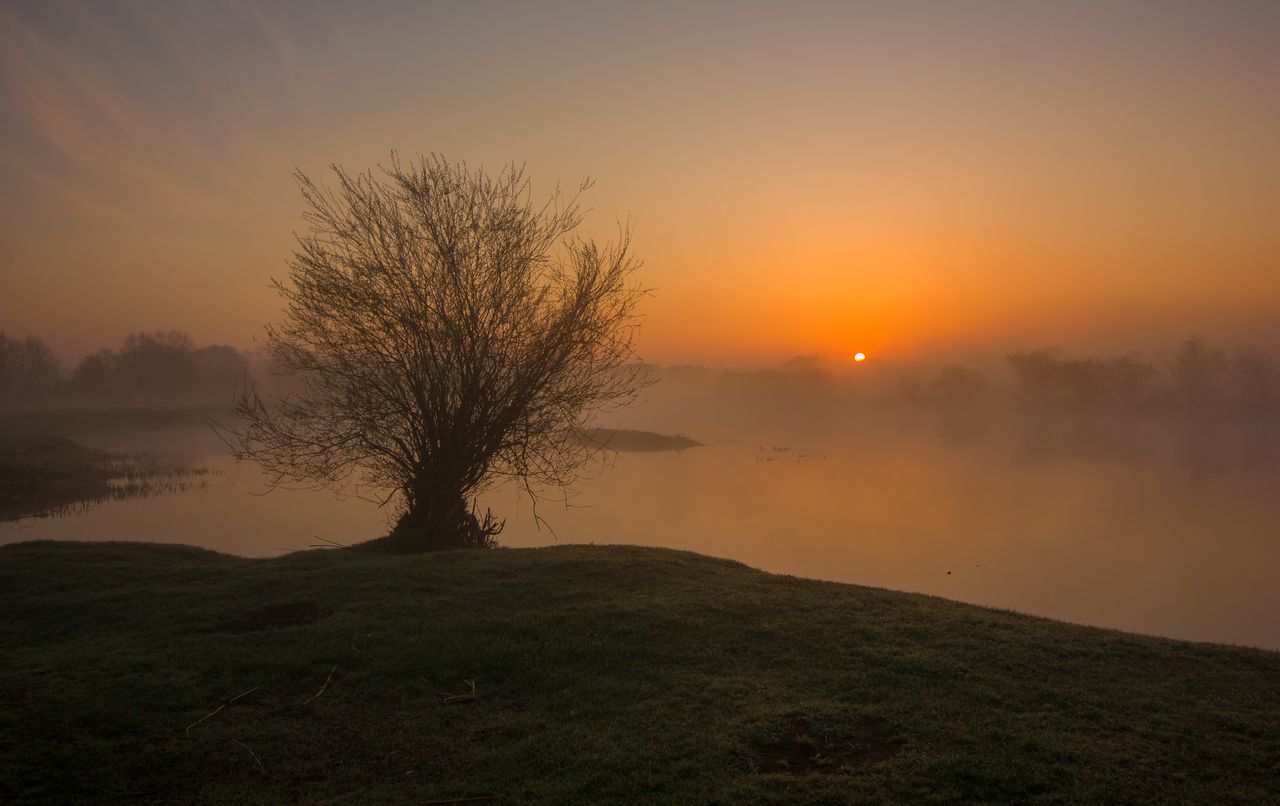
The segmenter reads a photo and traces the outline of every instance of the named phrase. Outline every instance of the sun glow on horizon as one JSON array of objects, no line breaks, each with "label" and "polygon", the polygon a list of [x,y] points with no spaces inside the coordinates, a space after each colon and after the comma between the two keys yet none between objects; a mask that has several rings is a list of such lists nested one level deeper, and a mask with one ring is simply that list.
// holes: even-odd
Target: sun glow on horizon
[{"label": "sun glow on horizon", "polygon": [[860,363],[866,360],[866,355],[862,352],[858,352],[853,356],[853,360]]}]

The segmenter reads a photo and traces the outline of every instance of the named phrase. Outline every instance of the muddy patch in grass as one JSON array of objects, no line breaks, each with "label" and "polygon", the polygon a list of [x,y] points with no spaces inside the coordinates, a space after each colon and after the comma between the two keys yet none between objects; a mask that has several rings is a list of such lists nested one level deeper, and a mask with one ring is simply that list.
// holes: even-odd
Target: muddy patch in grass
[{"label": "muddy patch in grass", "polygon": [[874,717],[859,716],[847,718],[833,718],[791,717],[752,738],[745,756],[753,772],[802,775],[812,773],[835,773],[845,769],[863,768],[883,761],[898,753],[901,743],[893,737],[884,721]]},{"label": "muddy patch in grass", "polygon": [[278,628],[309,625],[330,614],[331,610],[323,609],[310,602],[294,602],[263,607],[203,629],[202,632],[221,633],[246,633]]}]

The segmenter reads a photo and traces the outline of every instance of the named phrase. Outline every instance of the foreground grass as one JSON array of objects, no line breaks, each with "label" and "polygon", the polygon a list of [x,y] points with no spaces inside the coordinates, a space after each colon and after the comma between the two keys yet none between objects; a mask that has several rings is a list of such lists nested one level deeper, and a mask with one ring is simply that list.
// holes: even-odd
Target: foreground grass
[{"label": "foreground grass", "polygon": [[[1132,636],[899,593],[769,575],[732,563],[674,551],[627,547],[568,547],[396,557],[332,551],[250,561],[185,547],[138,544],[25,543],[0,548],[0,801],[272,801],[408,802],[501,795],[492,802],[841,802],[870,800],[1260,802],[1280,800],[1280,654]],[[814,747],[779,765],[769,747]],[[472,679],[480,698],[448,702],[440,692],[467,692]],[[250,693],[190,728],[225,701]]]}]

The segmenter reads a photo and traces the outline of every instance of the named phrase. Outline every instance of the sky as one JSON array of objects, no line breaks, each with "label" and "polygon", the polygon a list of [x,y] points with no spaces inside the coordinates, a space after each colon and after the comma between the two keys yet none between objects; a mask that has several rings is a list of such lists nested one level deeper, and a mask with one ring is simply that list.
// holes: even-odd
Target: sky
[{"label": "sky", "polygon": [[401,155],[432,152],[495,170],[512,161],[525,163],[539,191],[593,177],[587,233],[605,240],[629,221],[649,288],[638,348],[649,361],[728,365],[775,362],[800,353],[912,360],[1054,345],[1078,351],[1155,347],[1195,332],[1226,342],[1277,343],[1280,322],[1280,3],[1162,2],[609,3],[31,2],[0,0],[0,330],[43,336],[67,363],[140,329],[184,328],[199,342],[248,346],[281,307],[268,282],[285,274],[302,207],[292,169],[320,177],[333,162],[360,171]]}]

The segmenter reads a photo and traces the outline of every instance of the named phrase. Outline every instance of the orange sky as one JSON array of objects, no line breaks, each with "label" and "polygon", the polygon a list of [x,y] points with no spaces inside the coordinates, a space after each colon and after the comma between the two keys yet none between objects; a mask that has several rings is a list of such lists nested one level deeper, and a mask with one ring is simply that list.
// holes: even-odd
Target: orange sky
[{"label": "orange sky", "polygon": [[1195,330],[1226,340],[1273,340],[1280,326],[1280,225],[1280,5],[1265,3],[522,4],[477,3],[291,4],[17,3],[0,6],[0,329],[45,336],[68,361],[137,329],[184,327],[199,341],[245,345],[278,308],[266,282],[283,274],[300,208],[290,169],[320,173],[330,161],[364,169],[400,152],[434,151],[488,166],[523,160],[540,186],[594,176],[592,231],[608,237],[618,218],[631,219],[651,298],[640,344],[645,358],[665,362],[771,362],[805,352],[915,358],[1057,344],[1072,349],[1163,344]]}]

